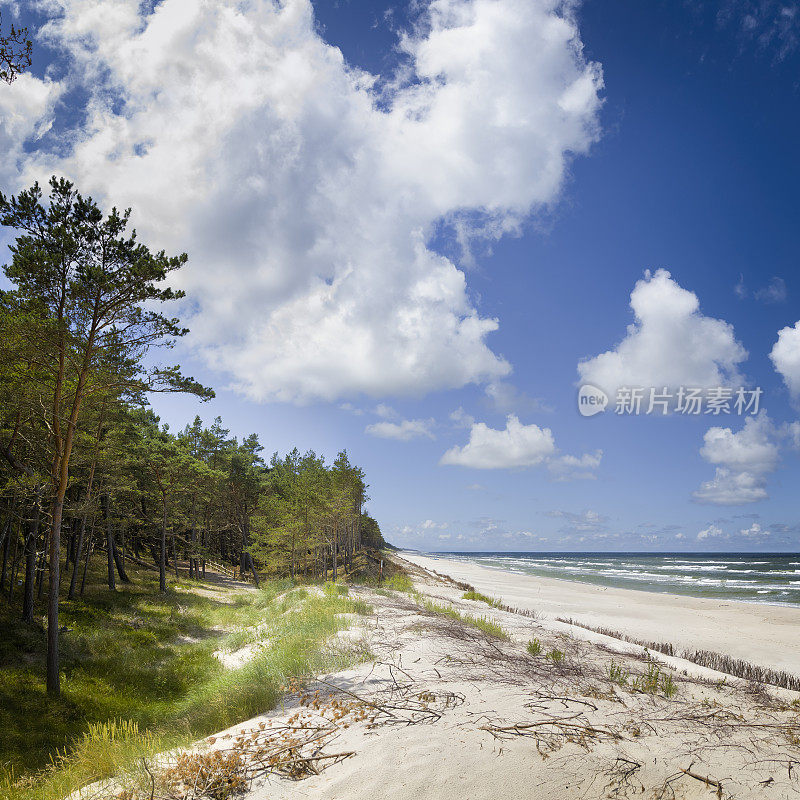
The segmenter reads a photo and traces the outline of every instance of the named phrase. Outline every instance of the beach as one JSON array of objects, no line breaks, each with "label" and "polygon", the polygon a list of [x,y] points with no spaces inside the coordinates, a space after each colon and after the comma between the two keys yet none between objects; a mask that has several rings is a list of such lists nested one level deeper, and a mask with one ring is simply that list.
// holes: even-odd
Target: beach
[{"label": "beach", "polygon": [[[477,590],[504,590],[506,601],[522,603],[530,584],[480,570],[468,572],[437,560],[405,554],[389,558],[407,566],[414,583],[414,592],[362,593],[375,609],[370,621],[349,636],[364,636],[374,657],[369,663],[310,682],[299,696],[285,698],[284,708],[224,732],[214,747],[240,741],[244,753],[277,735],[289,724],[311,731],[331,731],[330,738],[297,750],[327,759],[314,764],[318,772],[293,781],[271,775],[254,782],[245,800],[360,800],[415,797],[436,800],[619,798],[647,797],[653,800],[701,800],[705,798],[791,799],[800,796],[800,742],[796,737],[798,694],[757,685],[702,669],[678,658],[656,659],[642,648],[549,619],[560,612],[556,590],[569,590],[569,585],[543,587],[537,598],[550,597],[545,615],[499,608],[490,601],[466,599],[462,581],[468,577]],[[666,626],[669,605],[661,605],[650,617],[654,625]],[[588,603],[595,595],[589,592],[580,598]]]},{"label": "beach", "polygon": [[432,557],[404,551],[402,558],[426,569],[446,574],[456,580],[465,582],[513,607],[536,612],[548,619],[569,618],[590,626],[610,628],[632,637],[648,641],[669,642],[682,649],[712,650],[770,668],[800,673],[800,608],[786,606],[715,600],[688,596],[598,586],[566,580],[523,575],[439,556]]},{"label": "beach", "polygon": [[[289,680],[278,707],[193,744],[182,756],[166,752],[152,761],[156,771],[174,769],[191,783],[214,774],[240,782],[242,800],[369,800],[373,798],[437,800],[646,798],[653,800],[752,800],[789,800],[800,797],[800,694],[718,672],[554,619],[562,613],[557,594],[571,590],[567,582],[541,587],[537,602],[525,596],[533,584],[492,570],[463,570],[440,559],[383,553],[385,559],[404,569],[403,580],[377,586],[349,585],[348,593],[362,608],[326,645],[334,652],[361,654],[344,669]],[[120,783],[91,786],[71,799],[153,798],[147,774],[139,794],[119,794]],[[669,628],[670,599],[664,596],[650,618],[656,635]],[[222,662],[233,671],[257,653],[243,648]],[[583,602],[607,625],[592,593],[576,595],[570,602]],[[654,594],[637,600],[622,593],[632,617]],[[308,588],[309,596],[322,596],[322,588]]]}]

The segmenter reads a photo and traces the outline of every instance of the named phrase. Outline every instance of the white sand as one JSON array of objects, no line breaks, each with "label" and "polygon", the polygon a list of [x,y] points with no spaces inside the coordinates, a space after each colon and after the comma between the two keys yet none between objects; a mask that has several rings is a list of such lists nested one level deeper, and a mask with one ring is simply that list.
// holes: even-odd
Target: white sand
[{"label": "white sand", "polygon": [[528,576],[449,559],[403,553],[402,558],[430,570],[434,570],[475,586],[481,592],[500,599],[509,606],[536,611],[551,619],[558,617],[572,618],[582,623],[610,628],[640,639],[672,643],[680,648],[710,650],[730,655],[756,664],[800,674],[800,608],[699,598],[626,589],[600,587],[566,580]]},{"label": "white sand", "polygon": [[[670,666],[649,663],[641,648],[556,622],[464,600],[459,586],[408,563],[417,590],[431,601],[471,618],[482,617],[502,626],[506,639],[490,635],[468,623],[426,607],[420,597],[351,587],[351,594],[373,604],[373,614],[353,618],[354,626],[342,639],[363,637],[374,657],[367,663],[308,682],[307,691],[320,690],[321,707],[300,704],[298,695],[287,695],[283,706],[208,739],[209,747],[246,754],[249,763],[264,763],[266,742],[286,759],[285,735],[293,737],[292,756],[315,759],[320,771],[297,780],[274,774],[257,777],[241,800],[563,800],[640,797],[653,800],[800,800],[800,704],[791,704],[799,695],[760,688],[715,674],[710,681],[683,671],[692,665],[675,658]],[[591,610],[559,605],[559,596],[572,591],[573,584],[548,580],[531,599],[531,585],[525,579],[459,564],[456,570],[438,560],[431,565],[439,574],[445,570],[512,604],[546,610],[548,615],[590,613],[597,622],[616,625],[643,610],[657,629],[637,628],[646,637],[667,638],[677,609],[687,636],[697,635],[691,623],[693,605],[687,599],[620,591],[616,618],[600,617],[596,601]],[[746,621],[716,635],[721,648],[750,625],[749,636],[757,640],[758,630],[746,613],[769,615],[772,609],[744,607]],[[587,604],[599,595],[591,587],[577,586]],[[431,707],[438,713],[423,720],[413,708]],[[656,690],[646,689],[642,679],[656,671]],[[714,608],[707,608],[699,622],[710,629]],[[720,609],[735,621],[740,604]],[[333,730],[324,740],[316,737],[321,725]],[[682,770],[717,781],[711,786]],[[531,655],[525,645],[536,640],[539,651]],[[349,754],[345,760],[323,760],[336,754]],[[674,685],[674,693],[663,689],[667,680]]]},{"label": "white sand", "polygon": [[[427,612],[399,592],[385,598],[369,593],[364,598],[375,605],[375,614],[361,623],[376,660],[324,679],[372,703],[398,703],[393,687],[406,684],[408,698],[430,693],[438,702],[450,691],[461,699],[428,724],[350,722],[345,716],[337,736],[320,747],[319,753],[355,753],[350,757],[298,782],[275,776],[257,780],[245,800],[409,800],[559,800],[640,797],[656,800],[734,798],[787,800],[800,797],[800,744],[792,732],[800,717],[797,707],[748,690],[741,681],[706,682],[682,675],[680,660],[672,675],[678,688],[673,698],[637,691],[634,678],[647,672],[648,664],[640,655],[617,655],[596,644],[564,634],[565,626],[463,600],[460,588],[416,569],[415,585],[424,595],[468,615],[492,618],[510,635],[510,642],[499,641],[448,617]],[[272,712],[235,728],[233,732],[257,730],[261,724],[279,727],[296,718],[297,705],[289,700],[285,711]],[[608,679],[612,662],[631,675],[622,685]],[[524,725],[506,738],[496,738],[487,727]],[[683,773],[681,769],[720,780],[722,791]],[[535,637],[541,644],[541,654],[530,657],[524,646]],[[585,738],[567,733],[571,724],[593,731]],[[563,662],[555,663],[545,655],[556,648],[565,654]],[[471,574],[473,584],[488,591],[493,588]]]}]

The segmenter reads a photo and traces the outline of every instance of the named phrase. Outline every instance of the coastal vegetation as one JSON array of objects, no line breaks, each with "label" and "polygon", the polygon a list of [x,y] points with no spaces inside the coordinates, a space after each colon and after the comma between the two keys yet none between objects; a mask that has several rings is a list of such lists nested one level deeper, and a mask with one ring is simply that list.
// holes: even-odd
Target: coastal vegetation
[{"label": "coastal vegetation", "polygon": [[768,684],[800,693],[800,677],[789,672],[760,666],[732,656],[704,649],[678,648],[672,643],[640,639],[604,626],[591,625],[571,618],[558,617],[557,621],[580,627],[616,639],[638,645],[650,651],[663,653],[668,656],[677,657],[716,671],[757,683]]},{"label": "coastal vegetation", "polygon": [[[87,749],[89,740],[115,741],[133,735],[159,738],[163,728],[187,737],[225,726],[271,706],[279,695],[282,679],[332,662],[321,645],[347,622],[342,614],[369,613],[370,607],[335,582],[343,577],[377,573],[371,550],[385,545],[377,522],[364,511],[368,488],[364,472],[342,450],[331,463],[312,451],[266,457],[258,435],[233,437],[219,416],[207,425],[198,416],[174,432],[148,406],[153,393],[185,393],[207,402],[215,393],[173,365],[160,365],[155,354],[169,351],[188,332],[170,309],[184,294],[169,285],[188,257],[151,251],[130,228],[130,211],[105,213],[67,180],[52,178],[47,198],[38,184],[14,197],[0,194],[0,224],[17,234],[3,271],[9,288],[0,291],[0,668],[0,765],[8,782],[38,768],[69,742],[69,752]],[[227,646],[218,636],[235,626],[230,635],[260,646],[258,657],[236,671],[224,670],[214,652]],[[237,581],[237,591],[223,601],[207,586],[241,579],[253,582],[254,593]],[[308,595],[294,584],[327,582],[321,594]]]},{"label": "coastal vegetation", "polygon": [[369,606],[342,593],[295,587],[290,579],[264,580],[259,588],[184,579],[175,582],[166,596],[158,593],[158,574],[134,564],[129,571],[132,583],[113,595],[104,590],[102,571],[95,569],[90,573],[85,597],[63,603],[62,618],[65,624],[63,663],[66,676],[59,699],[43,700],[42,666],[46,655],[42,638],[32,629],[3,625],[13,636],[4,639],[1,652],[3,676],[0,700],[0,750],[3,754],[0,796],[18,798],[63,797],[80,786],[117,773],[145,754],[150,755],[215,732],[273,707],[290,679],[344,667],[369,655],[360,641],[331,640],[333,634],[349,626],[349,615],[371,612]]}]

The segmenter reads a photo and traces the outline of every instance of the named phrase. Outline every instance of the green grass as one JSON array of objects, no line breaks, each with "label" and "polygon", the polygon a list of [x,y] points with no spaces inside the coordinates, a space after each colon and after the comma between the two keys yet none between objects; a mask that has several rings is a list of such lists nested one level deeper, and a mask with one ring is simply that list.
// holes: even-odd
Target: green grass
[{"label": "green grass", "polygon": [[541,654],[542,650],[542,646],[540,641],[537,637],[528,642],[526,648],[528,653],[533,656],[537,656]]},{"label": "green grass", "polygon": [[404,592],[411,592],[413,589],[413,584],[410,578],[406,575],[402,573],[396,573],[389,578],[383,581],[382,586],[387,589]]},{"label": "green grass", "polygon": [[560,663],[564,661],[565,657],[565,653],[563,651],[553,648],[544,656],[554,663]]},{"label": "green grass", "polygon": [[614,683],[623,686],[627,685],[630,677],[630,670],[625,669],[622,665],[612,660],[609,669],[609,680]]},{"label": "green grass", "polygon": [[673,697],[678,690],[671,673],[662,670],[659,665],[654,662],[649,662],[646,673],[635,678],[631,684],[631,688],[635,691],[651,694],[661,694],[667,698]]},{"label": "green grass", "polygon": [[473,590],[469,590],[462,595],[462,599],[463,599],[481,602],[496,608],[501,608],[503,604],[500,600],[491,597],[479,592]]},{"label": "green grass", "polygon": [[[188,583],[178,583],[164,596],[157,595],[157,575],[142,571],[132,574],[135,582],[112,594],[101,586],[99,573],[83,600],[62,603],[61,623],[70,630],[62,636],[62,698],[48,701],[44,689],[45,636],[40,625],[24,626],[16,620],[17,609],[0,608],[0,797],[29,800],[59,797],[88,781],[103,777],[130,758],[219,730],[275,706],[289,677],[342,668],[369,655],[357,645],[338,644],[329,637],[349,625],[348,614],[372,612],[368,604],[325,589],[322,598],[282,580],[265,583],[263,589],[215,599],[186,591]],[[219,649],[235,650],[254,641],[262,644],[255,657],[238,669],[226,670],[212,653]],[[50,764],[50,769],[28,788],[9,789],[11,780],[36,772]],[[223,636],[219,628],[233,631]]]},{"label": "green grass", "polygon": [[631,671],[612,660],[609,669],[609,680],[621,686],[629,686],[631,690],[649,694],[661,694],[667,698],[673,697],[677,692],[677,686],[671,673],[667,671],[662,670],[656,662],[648,662],[647,673],[631,677]]},{"label": "green grass", "polygon": [[474,617],[470,615],[463,614],[453,607],[432,601],[423,599],[422,604],[430,612],[450,617],[470,626],[474,627],[495,638],[506,640],[510,639],[508,633],[498,624],[488,617],[484,616]]}]

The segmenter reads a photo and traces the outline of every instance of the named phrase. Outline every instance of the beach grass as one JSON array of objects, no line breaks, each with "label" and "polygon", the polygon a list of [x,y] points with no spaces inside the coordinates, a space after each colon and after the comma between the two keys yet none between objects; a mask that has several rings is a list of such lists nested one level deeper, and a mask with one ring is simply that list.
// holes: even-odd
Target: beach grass
[{"label": "beach grass", "polygon": [[503,607],[503,605],[501,601],[474,590],[469,590],[462,595],[462,599],[482,602],[488,605],[499,609]]},{"label": "beach grass", "polygon": [[641,646],[646,650],[661,653],[668,656],[680,658],[701,666],[755,683],[765,683],[800,693],[800,677],[782,670],[762,667],[729,655],[703,649],[681,649],[668,642],[650,641],[627,635],[611,628],[586,624],[572,618],[557,617],[558,621],[598,633],[605,636]]},{"label": "beach grass", "polygon": [[477,629],[494,638],[505,640],[511,639],[508,634],[502,627],[489,617],[485,616],[474,616],[462,613],[452,606],[426,599],[422,599],[422,603],[425,609],[432,613],[449,617]]}]

